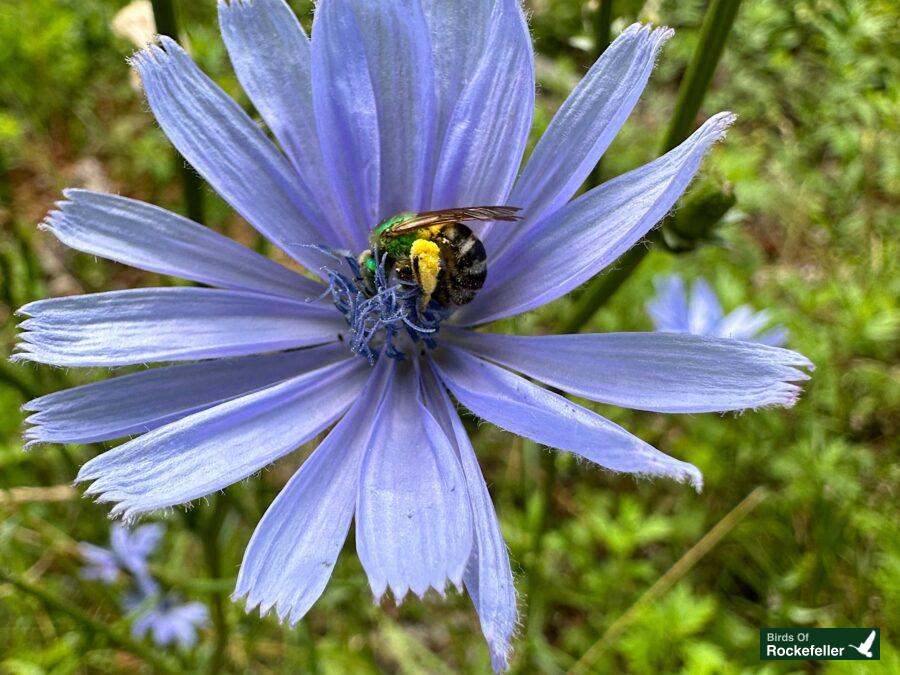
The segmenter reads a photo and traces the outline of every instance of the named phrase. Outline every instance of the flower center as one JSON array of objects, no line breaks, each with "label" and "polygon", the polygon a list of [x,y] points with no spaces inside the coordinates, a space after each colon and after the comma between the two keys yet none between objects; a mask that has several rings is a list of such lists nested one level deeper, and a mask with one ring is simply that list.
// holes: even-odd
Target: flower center
[{"label": "flower center", "polygon": [[349,328],[349,346],[352,352],[365,358],[373,366],[380,353],[396,360],[404,360],[407,350],[419,343],[430,349],[437,347],[436,338],[440,324],[452,311],[426,299],[420,286],[414,282],[400,279],[388,263],[388,255],[383,255],[378,261],[373,257],[361,263],[350,255],[320,248],[341,264],[338,269],[325,268],[329,284],[326,293],[330,294],[335,305],[347,321]]}]

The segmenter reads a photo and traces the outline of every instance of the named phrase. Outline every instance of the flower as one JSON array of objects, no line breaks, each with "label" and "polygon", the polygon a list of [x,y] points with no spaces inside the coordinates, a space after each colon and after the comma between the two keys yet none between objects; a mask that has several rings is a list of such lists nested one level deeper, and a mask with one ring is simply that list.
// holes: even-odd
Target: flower
[{"label": "flower", "polygon": [[[132,635],[137,638],[142,638],[149,634],[154,643],[162,647],[176,645],[188,649],[196,643],[198,629],[206,627],[209,622],[208,610],[204,604],[195,601],[185,603],[175,594],[161,595],[152,596],[150,608],[139,615],[132,625]],[[129,602],[130,610],[141,611],[140,607],[147,601],[147,597],[136,597]]]},{"label": "flower", "polygon": [[81,571],[81,575],[87,579],[98,580],[109,584],[115,582],[120,573],[126,573],[141,578],[147,576],[147,559],[157,546],[163,532],[162,526],[154,523],[140,526],[131,531],[119,524],[113,524],[110,539],[110,548],[103,548],[87,542],[79,542],[79,552],[87,564]]},{"label": "flower", "polygon": [[168,646],[176,643],[185,648],[191,647],[196,641],[196,630],[208,624],[208,610],[202,603],[194,602],[183,603],[175,593],[162,594],[159,585],[150,573],[147,560],[154,551],[162,537],[164,530],[162,525],[154,523],[140,526],[131,531],[119,524],[113,524],[110,539],[111,545],[108,549],[86,542],[78,543],[79,552],[88,564],[81,571],[82,577],[113,584],[122,572],[131,576],[135,588],[125,595],[122,603],[125,610],[139,615],[132,625],[132,633],[137,639],[149,634],[158,646]]},{"label": "flower", "polygon": [[784,327],[778,326],[762,332],[771,320],[768,311],[754,312],[750,306],[742,305],[726,315],[716,295],[706,280],[701,278],[694,281],[689,296],[680,275],[674,274],[655,278],[656,296],[647,305],[647,311],[653,321],[657,331],[691,334],[754,341],[778,347],[786,343],[788,335]]},{"label": "flower", "polygon": [[[516,622],[516,598],[506,546],[478,462],[451,397],[480,418],[551,447],[581,455],[607,469],[702,484],[699,469],[657,450],[601,416],[525,378],[595,401],[657,412],[707,412],[793,404],[808,361],[797,353],[763,345],[689,335],[646,333],[523,337],[471,330],[478,325],[525,312],[562,296],[606,267],[637,242],[670,210],[734,117],[718,113],[667,155],[572,199],[635,105],[670,30],[634,25],[625,30],[586,75],[556,115],[519,175],[534,105],[533,52],[519,0],[321,0],[309,40],[283,0],[232,1],[219,3],[221,31],[239,80],[282,149],[171,40],[165,37],[133,58],[153,113],[178,150],[238,213],[302,266],[328,283],[322,285],[175,214],[125,198],[70,189],[43,227],[80,251],[210,286],[137,289],[39,301],[23,307],[22,342],[15,358],[68,367],[105,367],[183,361],[44,396],[30,403],[28,443],[101,441],[138,435],[84,464],[77,480],[93,482],[87,491],[125,517],[186,503],[248,477],[333,426],[265,513],[246,549],[234,597],[291,623],[299,621],[323,591],[354,519],[357,550],[376,598],[464,585],[472,598],[497,671],[505,669]],[[401,212],[486,205],[519,206],[522,222],[473,225],[486,250],[487,280],[475,299],[461,307],[436,308],[373,254],[367,273],[353,257],[369,250],[373,226]]]}]

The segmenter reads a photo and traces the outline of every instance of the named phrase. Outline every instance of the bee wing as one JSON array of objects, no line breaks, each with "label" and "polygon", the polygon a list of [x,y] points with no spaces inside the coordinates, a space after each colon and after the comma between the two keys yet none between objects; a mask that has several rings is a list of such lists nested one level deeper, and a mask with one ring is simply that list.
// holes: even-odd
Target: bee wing
[{"label": "bee wing", "polygon": [[517,214],[519,207],[501,206],[476,206],[432,211],[419,213],[408,219],[392,227],[384,233],[387,237],[397,236],[412,231],[428,227],[450,224],[455,222],[475,220],[480,221],[514,221],[522,219]]}]

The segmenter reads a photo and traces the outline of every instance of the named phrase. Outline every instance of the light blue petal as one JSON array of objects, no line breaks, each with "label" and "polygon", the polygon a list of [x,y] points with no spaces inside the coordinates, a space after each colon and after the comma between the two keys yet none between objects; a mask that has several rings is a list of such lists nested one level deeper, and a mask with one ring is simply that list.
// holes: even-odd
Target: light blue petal
[{"label": "light blue petal", "polygon": [[215,360],[146,370],[49,394],[29,402],[23,409],[35,412],[25,420],[31,427],[24,433],[28,445],[45,442],[68,443],[89,443],[144,433],[193,413],[347,357],[346,347],[338,343],[311,348],[265,355]]},{"label": "light blue petal", "polygon": [[86,565],[80,570],[80,576],[86,579],[100,581],[107,584],[111,584],[115,582],[120,572],[119,564],[113,553],[106,549],[87,542],[78,542],[78,552],[85,561]]},{"label": "light blue petal", "polygon": [[172,611],[182,620],[197,627],[204,627],[209,622],[209,615],[208,608],[203,604],[199,602],[188,602],[174,607]]},{"label": "light blue petal", "polygon": [[709,120],[685,142],[662,157],[640,168],[618,177],[592,190],[529,229],[514,228],[516,239],[497,259],[490,259],[486,284],[474,301],[458,312],[458,320],[466,324],[482,323],[528,311],[560,297],[583,283],[609,265],[641,239],[672,207],[694,177],[702,159],[713,143],[722,138],[734,118],[730,113],[720,113]]},{"label": "light blue petal", "polygon": [[534,106],[534,69],[531,42],[524,16],[518,0],[498,0],[493,8],[485,47],[479,63],[461,94],[442,137],[434,185],[433,208],[442,208],[505,203],[519,168],[530,128]]},{"label": "light blue petal", "polygon": [[63,192],[68,200],[58,204],[59,210],[51,212],[40,228],[51,231],[64,244],[80,251],[142,269],[228,289],[245,290],[303,299],[315,299],[323,292],[322,286],[207,228],[161,208],[123,197],[73,189]]},{"label": "light blue petal", "polygon": [[132,576],[140,589],[147,594],[154,592],[158,587],[150,576],[148,569],[148,557],[155,549],[164,532],[163,526],[157,523],[144,525],[132,530],[116,522],[111,529],[110,543],[117,562],[121,569]]},{"label": "light blue petal", "polygon": [[174,641],[183,648],[191,648],[196,642],[198,637],[197,630],[208,625],[208,610],[204,605],[198,602],[190,602],[169,607],[166,617],[170,624],[174,637]]},{"label": "light blue petal", "polygon": [[[443,139],[452,114],[462,91],[471,79],[481,59],[492,30],[491,15],[498,0],[423,0],[422,4],[429,30],[436,90],[435,125],[438,140]],[[518,40],[517,35],[510,34],[508,40]]]},{"label": "light blue petal", "polygon": [[380,138],[380,183],[379,220],[403,211],[423,210],[428,204],[429,190],[434,170],[435,121],[434,76],[428,31],[420,0],[323,0],[350,4],[361,31],[378,114]]},{"label": "light blue petal", "polygon": [[[181,603],[180,598],[172,594],[164,597],[160,595],[151,609],[137,618],[132,627],[132,634],[139,639],[149,633],[153,642],[160,647],[177,646],[188,649],[195,645],[198,637],[197,630],[208,625],[208,610],[202,603],[196,602]],[[138,598],[137,603],[143,602],[144,598]]]},{"label": "light blue petal", "polygon": [[682,278],[676,274],[661,276],[654,279],[656,294],[647,304],[647,311],[654,323],[656,330],[664,332],[689,332],[688,307],[686,292]]},{"label": "light blue petal", "polygon": [[377,600],[390,588],[396,601],[400,602],[410,590],[421,597],[431,587],[443,594],[447,579],[461,588],[463,574],[472,549],[472,518],[463,470],[452,446],[437,422],[421,403],[418,375],[409,361],[395,365],[396,372],[380,408],[362,464],[357,495],[357,551]]},{"label": "light blue petal", "polygon": [[21,340],[12,360],[28,360],[55,365],[81,367],[97,366],[106,367],[165,361],[177,361],[245,355],[333,342],[346,327],[346,323],[333,308],[253,293],[203,288],[176,287],[117,291],[36,301],[20,309],[19,313],[32,317],[20,324]]},{"label": "light blue petal", "polygon": [[261,615],[265,615],[273,606],[281,619],[289,618],[292,625],[302,618],[324,590],[348,533],[356,505],[356,494],[360,463],[374,423],[376,413],[393,372],[390,359],[382,358],[377,364],[368,383],[353,406],[294,475],[268,509],[256,529],[245,552],[233,597],[235,601],[245,596],[247,612],[259,606]]},{"label": "light blue petal", "polygon": [[170,614],[168,618],[172,635],[172,644],[176,644],[185,649],[189,649],[194,646],[197,640],[197,630],[191,623],[183,620],[179,617],[174,617]]},{"label": "light blue petal", "polygon": [[676,333],[615,333],[541,336],[513,336],[455,329],[445,336],[471,352],[575,395],[601,402],[628,408],[669,413],[691,413],[738,410],[775,405],[791,406],[801,394],[801,387],[790,383],[810,379],[799,368],[809,368],[813,365],[799,353],[754,343]]},{"label": "light blue petal", "polygon": [[152,614],[152,638],[154,643],[163,647],[175,644],[179,641],[178,628],[179,622],[172,619],[166,611],[160,610]]},{"label": "light blue petal", "polygon": [[79,553],[88,564],[106,567],[116,567],[116,562],[114,554],[107,549],[88,542],[79,542],[78,547]]},{"label": "light blue petal", "polygon": [[312,39],[312,75],[313,97],[318,136],[324,159],[334,175],[336,196],[347,221],[352,225],[353,250],[365,248],[367,231],[377,222],[380,178],[380,162],[378,112],[360,27],[343,0],[328,0],[319,4],[314,16]]},{"label": "light blue petal", "polygon": [[478,416],[508,431],[558,449],[573,452],[610,470],[649,476],[663,476],[690,483],[700,490],[702,479],[699,470],[692,465],[672,458],[640,440],[612,422],[556,394],[542,388],[521,377],[445,343],[434,360],[443,381],[461,404]]},{"label": "light blue petal", "polygon": [[783,327],[777,326],[762,334],[756,337],[755,339],[762,344],[778,347],[780,347],[786,344],[789,338],[789,332]]},{"label": "light blue petal", "polygon": [[765,310],[756,313],[749,305],[741,306],[724,316],[722,306],[710,285],[703,279],[698,279],[693,283],[689,300],[687,299],[682,278],[676,274],[665,277],[658,277],[654,282],[658,294],[646,305],[657,331],[670,332],[681,332],[707,336],[757,342],[776,347],[784,345],[787,339],[787,332],[779,326],[763,335],[758,335],[770,322],[770,314]]},{"label": "light blue petal", "polygon": [[358,247],[365,247],[365,235],[380,219],[402,211],[421,210],[426,206],[433,170],[435,119],[434,79],[427,27],[419,0],[324,0],[317,8],[312,38],[314,99],[320,139],[326,159],[334,169],[343,190],[344,206],[358,230]]},{"label": "light blue petal", "polygon": [[157,523],[148,523],[135,528],[130,532],[120,525],[116,524],[113,528],[114,533],[121,528],[126,535],[117,548],[117,552],[123,559],[139,561],[139,566],[143,567],[149,557],[156,549],[165,531],[164,525]]},{"label": "light blue petal", "polygon": [[765,310],[756,313],[749,305],[744,305],[735,309],[711,327],[710,332],[719,336],[739,340],[755,340],[757,335],[771,322],[770,314]]},{"label": "light blue petal", "polygon": [[464,575],[464,582],[478,613],[482,630],[490,650],[492,664],[496,673],[508,670],[508,659],[517,623],[516,591],[507,550],[492,502],[474,451],[465,429],[444,387],[437,382],[431,368],[424,371],[428,405],[453,444],[462,467],[473,516],[474,547]]},{"label": "light blue petal", "polygon": [[259,231],[293,258],[315,273],[325,261],[320,254],[302,245],[327,243],[333,232],[308,207],[316,202],[298,179],[290,164],[246,113],[201,71],[177,43],[166,37],[160,37],[161,47],[152,46],[136,55],[132,61],[140,75],[149,104],[162,129],[185,158],[235,210]]},{"label": "light blue petal", "polygon": [[355,358],[296,377],[269,388],[219,405],[157,429],[94,458],[84,465],[78,475],[77,481],[94,481],[86,492],[105,502],[116,502],[111,514],[129,518],[140,513],[185,503],[224,488],[261,469],[311,439],[335,421],[356,400],[371,370],[362,359]]},{"label": "light blue petal", "polygon": [[111,528],[110,541],[111,549],[118,557],[120,561],[129,554],[129,542],[130,536],[129,529],[125,526],[119,523],[114,523]]},{"label": "light blue petal", "polygon": [[354,243],[348,235],[348,225],[343,219],[343,213],[335,207],[334,189],[330,171],[324,161],[318,139],[313,102],[310,44],[302,26],[284,0],[233,0],[219,2],[219,21],[222,34],[238,79],[258,111],[281,145],[302,182],[316,201],[316,213],[340,233],[341,246],[350,246]]},{"label": "light blue petal", "polygon": [[696,279],[692,285],[688,313],[689,332],[698,335],[713,335],[715,328],[722,318],[724,313],[721,305],[715,293],[705,279]]},{"label": "light blue petal", "polygon": [[509,203],[523,208],[529,219],[536,221],[543,213],[551,213],[569,201],[590,173],[634,108],[650,77],[659,49],[674,33],[669,29],[632,24],[608,48],[572,92],[556,114],[535,148],[510,197]]}]

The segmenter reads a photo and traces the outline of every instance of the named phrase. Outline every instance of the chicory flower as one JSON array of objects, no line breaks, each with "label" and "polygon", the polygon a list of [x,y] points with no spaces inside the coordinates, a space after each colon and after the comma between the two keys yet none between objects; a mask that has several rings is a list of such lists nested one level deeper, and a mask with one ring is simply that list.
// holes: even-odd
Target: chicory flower
[{"label": "chicory flower", "polygon": [[[121,197],[70,189],[43,226],[72,248],[205,286],[145,288],[39,301],[26,306],[18,358],[72,368],[179,362],[44,396],[30,403],[28,442],[91,442],[138,436],[84,464],[77,480],[93,482],[87,491],[125,517],[186,503],[246,478],[332,427],[267,511],[247,547],[234,596],[293,624],[302,618],[323,591],[354,519],[357,550],[377,600],[390,588],[395,598],[464,585],[473,599],[496,671],[505,669],[517,618],[513,575],[491,498],[453,400],[485,420],[542,444],[582,456],[606,469],[702,484],[698,468],[662,453],[608,420],[531,380],[592,400],[661,413],[723,411],[794,403],[808,360],[796,353],[763,345],[689,335],[634,333],[525,337],[472,330],[475,326],[528,311],[563,296],[611,264],[659,222],[693,179],[705,154],[734,120],[730,113],[718,113],[668,154],[572,199],[636,104],[670,30],[631,25],[607,50],[563,104],[519,174],[534,107],[533,51],[519,0],[321,0],[309,39],[283,0],[234,0],[218,4],[222,33],[239,80],[280,147],[171,40],[165,37],[133,58],[153,113],[178,150],[223,198],[262,234],[324,283],[318,283],[171,212]],[[370,249],[371,228],[399,213],[480,205],[518,206],[522,222],[472,225],[486,250],[487,280],[473,301],[460,307],[427,308],[384,266],[367,283],[354,268],[354,256]]]},{"label": "chicory flower", "polygon": [[155,644],[163,647],[176,644],[185,648],[193,647],[197,638],[197,629],[205,627],[208,623],[208,610],[201,602],[184,602],[174,593],[163,594],[158,583],[149,572],[148,559],[160,542],[164,529],[162,525],[155,523],[140,526],[130,530],[118,523],[112,525],[109,549],[86,542],[79,542],[79,552],[87,564],[81,571],[82,577],[110,584],[115,583],[122,574],[127,575],[133,583],[133,589],[123,597],[122,605],[125,612],[134,612],[138,614],[132,625],[132,633],[137,639],[149,635]]},{"label": "chicory flower", "polygon": [[81,576],[87,579],[98,580],[108,584],[115,582],[121,573],[131,574],[136,578],[143,578],[147,576],[147,560],[157,546],[163,533],[162,525],[151,523],[130,530],[120,524],[113,524],[110,537],[110,548],[105,548],[86,542],[79,542],[79,552],[86,563],[81,572]]},{"label": "chicory flower", "polygon": [[767,310],[757,312],[747,305],[742,305],[726,315],[713,289],[704,278],[695,279],[688,294],[683,280],[678,274],[655,278],[656,295],[647,304],[647,311],[653,321],[657,331],[682,333],[754,341],[778,347],[783,346],[788,338],[787,332],[781,325],[764,330],[772,322]]},{"label": "chicory flower", "polygon": [[[205,628],[209,623],[209,613],[205,604],[195,601],[185,602],[177,595],[172,593],[163,595],[158,593],[152,596],[134,596],[127,605],[130,610],[140,612],[132,625],[132,635],[137,638],[149,636],[154,643],[160,647],[177,646],[188,650],[196,644],[199,629]],[[149,601],[150,607],[143,610],[143,605]]]}]

